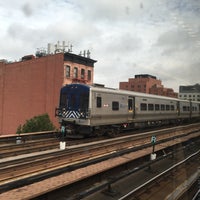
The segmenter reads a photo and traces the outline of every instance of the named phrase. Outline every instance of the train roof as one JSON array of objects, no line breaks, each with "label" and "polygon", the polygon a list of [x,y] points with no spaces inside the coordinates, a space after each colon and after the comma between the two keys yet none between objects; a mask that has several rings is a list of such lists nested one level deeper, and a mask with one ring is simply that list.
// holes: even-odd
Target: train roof
[{"label": "train roof", "polygon": [[103,92],[111,93],[116,94],[123,94],[132,96],[148,98],[152,98],[163,99],[177,101],[181,99],[169,97],[157,95],[150,94],[138,92],[125,90],[119,89],[110,88],[102,87],[90,86],[90,87],[92,91]]},{"label": "train roof", "polygon": [[[74,83],[67,85],[62,88],[64,89],[66,87],[79,87],[79,89],[82,88],[85,90],[89,90],[99,92],[103,92],[115,94],[121,94],[133,96],[139,97],[150,98],[162,99],[174,101],[189,102],[189,100],[184,100],[176,98],[163,96],[151,94],[144,93],[132,91],[125,90],[112,88],[105,87],[104,85],[99,84],[89,85],[77,83]],[[200,102],[194,102],[196,103],[200,104]],[[195,101],[191,101],[193,102]]]}]

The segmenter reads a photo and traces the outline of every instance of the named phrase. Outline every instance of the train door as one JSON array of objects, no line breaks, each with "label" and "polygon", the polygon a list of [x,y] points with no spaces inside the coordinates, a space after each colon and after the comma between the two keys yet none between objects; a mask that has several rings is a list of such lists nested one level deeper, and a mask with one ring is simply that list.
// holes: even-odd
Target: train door
[{"label": "train door", "polygon": [[200,114],[200,103],[199,105],[199,116]]},{"label": "train door", "polygon": [[129,96],[128,99],[128,110],[129,116],[128,114],[128,119],[133,119],[135,116],[135,97]]},{"label": "train door", "polygon": [[189,109],[190,113],[189,115],[191,120],[192,117],[193,107],[193,105],[191,101],[190,99],[190,108],[189,106],[190,111]]},{"label": "train door", "polygon": [[180,102],[178,100],[177,105],[177,113],[179,117],[180,115]]}]

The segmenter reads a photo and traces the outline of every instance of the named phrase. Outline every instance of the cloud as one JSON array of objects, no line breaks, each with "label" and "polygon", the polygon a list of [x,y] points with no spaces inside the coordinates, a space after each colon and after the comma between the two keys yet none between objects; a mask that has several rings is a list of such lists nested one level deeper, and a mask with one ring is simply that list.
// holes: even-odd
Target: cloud
[{"label": "cloud", "polygon": [[0,40],[2,48],[0,50],[0,58],[4,58],[10,60],[17,60],[26,54],[34,54],[38,47],[47,47],[47,43],[55,43],[59,40],[68,42],[73,45],[73,53],[78,53],[81,51],[89,49],[91,52],[91,58],[99,61],[95,65],[95,82],[100,82],[110,87],[118,87],[120,81],[127,81],[129,78],[141,73],[154,75],[162,80],[166,87],[172,87],[177,91],[179,84],[198,82],[200,74],[198,69],[199,65],[200,31],[200,8],[199,1],[195,0],[191,0],[189,4],[187,0],[166,1],[148,0],[139,1],[121,0],[116,1],[114,0],[86,0],[82,1],[78,0],[41,0],[30,1],[26,0],[16,1],[7,0],[0,3],[0,26],[2,27],[0,35]]},{"label": "cloud", "polygon": [[33,10],[30,5],[29,3],[25,3],[22,7],[22,10],[25,16],[29,17],[33,14]]}]

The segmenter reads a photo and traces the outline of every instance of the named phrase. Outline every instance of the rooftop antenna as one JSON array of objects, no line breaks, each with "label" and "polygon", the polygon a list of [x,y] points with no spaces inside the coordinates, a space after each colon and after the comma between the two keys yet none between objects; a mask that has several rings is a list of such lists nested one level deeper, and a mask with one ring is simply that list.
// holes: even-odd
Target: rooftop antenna
[{"label": "rooftop antenna", "polygon": [[87,50],[87,58],[90,58],[90,54],[91,54],[89,50]]}]

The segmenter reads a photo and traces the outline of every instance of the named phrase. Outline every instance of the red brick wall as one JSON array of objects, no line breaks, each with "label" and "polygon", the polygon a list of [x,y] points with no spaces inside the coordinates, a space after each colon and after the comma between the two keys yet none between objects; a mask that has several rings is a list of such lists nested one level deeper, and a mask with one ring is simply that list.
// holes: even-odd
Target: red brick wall
[{"label": "red brick wall", "polygon": [[129,82],[120,82],[119,84],[119,88],[122,89],[133,91],[147,93],[149,93],[149,91],[152,86],[152,85],[157,84],[157,85],[161,85],[161,81],[156,79],[148,78],[131,78],[127,81]]},{"label": "red brick wall", "polygon": [[[0,117],[0,134],[15,134],[17,128],[20,124],[24,124],[26,121],[34,116],[45,113],[48,113],[51,119],[55,125],[58,125],[57,120],[54,116],[54,110],[58,105],[60,88],[62,87],[63,81],[63,69],[64,61],[63,54],[62,53],[43,57],[21,62],[17,62],[9,64],[0,63],[0,110],[1,108]],[[1,75],[4,73],[4,76]]]}]

